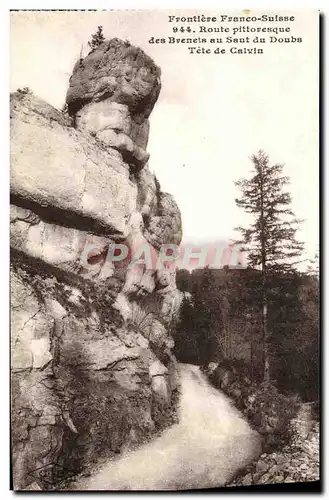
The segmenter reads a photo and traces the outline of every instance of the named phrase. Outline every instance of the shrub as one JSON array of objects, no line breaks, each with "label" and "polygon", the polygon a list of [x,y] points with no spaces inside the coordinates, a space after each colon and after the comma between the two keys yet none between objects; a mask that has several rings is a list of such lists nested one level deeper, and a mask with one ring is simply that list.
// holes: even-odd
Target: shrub
[{"label": "shrub", "polygon": [[225,360],[214,369],[208,375],[212,384],[233,399],[236,406],[245,416],[252,427],[260,433],[263,438],[265,452],[285,444],[290,441],[292,434],[290,423],[296,416],[300,403],[298,396],[289,396],[281,394],[273,383],[251,383],[242,362],[232,362]]},{"label": "shrub", "polygon": [[288,443],[291,438],[291,433],[290,422],[295,418],[300,403],[297,396],[288,396],[281,394],[273,384],[269,383],[262,383],[256,387],[252,385],[245,400],[243,412],[248,419],[251,425],[263,436],[264,440],[265,449],[272,449]]},{"label": "shrub", "polygon": [[91,41],[87,42],[92,51],[93,50],[95,49],[105,41],[105,38],[103,34],[103,28],[102,26],[98,26],[97,31],[96,33],[92,35]]}]

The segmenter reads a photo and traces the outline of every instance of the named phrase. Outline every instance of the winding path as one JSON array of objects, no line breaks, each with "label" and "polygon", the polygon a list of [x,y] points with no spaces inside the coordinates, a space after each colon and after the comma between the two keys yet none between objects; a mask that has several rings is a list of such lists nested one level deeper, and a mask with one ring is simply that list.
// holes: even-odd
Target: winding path
[{"label": "winding path", "polygon": [[164,431],[162,435],[136,450],[108,463],[92,476],[80,479],[68,489],[90,490],[174,490],[216,487],[224,485],[238,469],[242,467],[260,453],[260,439],[258,434],[250,428],[239,412],[231,404],[229,399],[209,384],[206,378],[196,366],[179,364],[182,389],[179,412],[179,423]]}]

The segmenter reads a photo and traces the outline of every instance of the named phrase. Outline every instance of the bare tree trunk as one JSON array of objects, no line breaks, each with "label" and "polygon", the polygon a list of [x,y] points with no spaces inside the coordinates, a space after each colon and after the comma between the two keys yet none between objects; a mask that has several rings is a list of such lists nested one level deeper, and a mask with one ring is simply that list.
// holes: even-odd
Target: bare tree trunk
[{"label": "bare tree trunk", "polygon": [[263,307],[263,338],[264,346],[263,344],[264,356],[264,382],[269,382],[270,380],[270,367],[269,358],[268,339],[267,318],[267,308],[266,293],[264,294]]},{"label": "bare tree trunk", "polygon": [[254,325],[252,321],[251,320],[249,327],[249,329],[251,325],[250,347],[250,377],[252,384],[253,382],[253,375],[254,355]]},{"label": "bare tree trunk", "polygon": [[249,370],[250,378],[251,382],[253,382],[253,341],[251,337],[250,346],[250,372]]},{"label": "bare tree trunk", "polygon": [[232,337],[230,325],[230,323],[228,320],[228,324],[227,329],[228,333],[229,351],[229,358],[232,359],[233,359],[233,352]]},{"label": "bare tree trunk", "polygon": [[225,337],[224,335],[225,341],[224,340],[225,344],[225,357],[228,358],[229,358],[229,350],[228,339],[227,332],[227,328],[225,325]]},{"label": "bare tree trunk", "polygon": [[270,369],[269,358],[268,341],[267,314],[267,300],[266,277],[266,256],[265,233],[264,210],[264,195],[263,191],[264,187],[263,175],[261,175],[261,185],[260,187],[261,195],[261,253],[262,289],[262,301],[263,311],[262,316],[263,338],[263,348],[264,370],[263,378],[264,382],[269,382],[270,378]]}]

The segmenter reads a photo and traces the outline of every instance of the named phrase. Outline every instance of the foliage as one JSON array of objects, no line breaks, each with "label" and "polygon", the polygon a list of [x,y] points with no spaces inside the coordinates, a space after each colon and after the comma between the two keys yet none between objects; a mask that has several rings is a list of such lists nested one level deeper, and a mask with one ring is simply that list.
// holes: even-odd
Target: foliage
[{"label": "foliage", "polygon": [[319,309],[320,305],[319,288],[319,282],[317,278],[300,273],[284,275],[275,286],[277,293],[271,297],[271,305],[272,313],[269,317],[270,326],[272,334],[270,339],[273,375],[275,375],[280,390],[290,393],[297,391],[307,400],[317,400],[319,388]]},{"label": "foliage", "polygon": [[201,364],[201,345],[202,339],[198,332],[197,326],[198,316],[195,310],[194,305],[187,297],[184,297],[181,306],[180,314],[174,335],[175,343],[175,354],[179,361],[195,364]]},{"label": "foliage", "polygon": [[91,36],[91,40],[87,42],[92,51],[102,44],[105,40],[105,38],[103,34],[103,28],[102,26],[98,26],[96,33]]},{"label": "foliage", "polygon": [[300,404],[300,399],[296,396],[288,396],[280,393],[277,387],[272,383],[256,383],[252,384],[247,374],[247,367],[243,364],[225,360],[216,367],[216,369],[209,374],[209,378],[213,385],[227,394],[234,400],[236,405],[244,414],[253,428],[259,432],[263,438],[264,449],[268,451],[276,447],[287,443],[290,439],[292,430],[290,425],[291,421],[295,418]]},{"label": "foliage", "polygon": [[68,104],[66,103],[65,102],[61,109],[61,112],[64,114],[68,114]]},{"label": "foliage", "polygon": [[171,311],[165,312],[163,306],[163,296],[155,294],[156,295],[147,295],[141,298],[131,295],[131,312],[128,320],[129,326],[133,328],[136,331],[142,334],[148,340],[153,329],[159,327],[164,327],[168,335],[171,335],[173,330],[176,330],[176,319],[178,311]]},{"label": "foliage", "polygon": [[189,292],[190,275],[189,271],[186,269],[178,269],[176,273],[176,284],[178,289],[183,292]]},{"label": "foliage", "polygon": [[265,265],[268,272],[281,270],[288,271],[297,263],[294,259],[300,256],[303,249],[303,244],[296,240],[295,236],[299,225],[302,221],[297,219],[289,206],[292,200],[291,195],[284,189],[289,183],[289,178],[282,175],[283,165],[276,164],[270,165],[269,158],[262,150],[251,157],[253,168],[251,177],[238,180],[235,184],[242,192],[241,198],[235,199],[237,206],[252,216],[253,221],[248,228],[241,227],[235,228],[241,233],[242,237],[240,241],[248,253],[247,259],[250,266],[254,268]]},{"label": "foliage", "polygon": [[129,326],[133,328],[136,331],[142,333],[143,336],[148,339],[149,338],[150,330],[155,322],[157,317],[156,308],[152,305],[148,307],[143,306],[141,303],[134,301],[131,305],[131,314],[129,320]]},{"label": "foliage", "polygon": [[[198,269],[191,272],[178,273],[177,283],[191,294],[190,298],[185,298],[182,305],[180,319],[175,330],[175,352],[179,361],[202,365],[227,358],[232,362],[246,363],[249,379],[257,383],[261,383],[263,372],[262,339],[261,272],[248,268],[246,269]],[[267,277],[271,287],[268,297],[269,307],[268,323],[271,334],[269,345],[269,354],[271,365],[271,378],[281,392],[288,395],[298,393],[305,400],[318,400],[319,387],[319,283],[317,279],[304,273],[275,273]],[[226,336],[230,337],[227,350]],[[208,274],[207,280],[202,276]],[[219,305],[222,301],[225,307]]]},{"label": "foliage", "polygon": [[242,193],[242,197],[235,200],[238,207],[243,209],[246,213],[251,215],[252,221],[248,227],[239,227],[235,229],[241,233],[241,239],[239,243],[244,245],[243,250],[248,252],[247,259],[252,267],[261,269],[262,279],[260,283],[262,311],[262,336],[264,367],[264,381],[268,382],[270,378],[270,351],[269,341],[271,334],[268,328],[268,306],[269,294],[273,286],[272,281],[267,279],[268,275],[285,272],[293,272],[297,261],[292,261],[301,255],[303,248],[303,244],[296,240],[295,236],[300,220],[296,219],[294,214],[289,206],[291,202],[291,195],[284,190],[290,179],[282,175],[283,165],[270,165],[268,156],[261,150],[257,155],[252,156],[253,169],[250,178],[241,179],[235,183]]},{"label": "foliage", "polygon": [[236,320],[240,318],[242,313],[248,311],[247,306],[241,299],[245,293],[245,288],[241,285],[240,270],[237,279],[234,273],[227,269],[216,270],[207,268],[194,270],[191,275],[186,271],[177,273],[177,285],[180,289],[187,290],[191,295],[191,299],[183,301],[181,312],[181,319],[175,336],[177,353],[179,357],[183,356],[186,361],[198,359],[200,364],[228,357],[232,358],[234,349],[233,336],[238,326]]},{"label": "foliage", "polygon": [[18,93],[23,94],[31,94],[33,93],[31,89],[28,87],[23,87],[25,88],[20,89],[22,88],[18,88],[17,91]]},{"label": "foliage", "polygon": [[309,263],[306,269],[306,271],[309,276],[313,276],[319,278],[320,261],[319,252],[320,251],[317,251],[314,256],[314,258],[309,260]]},{"label": "foliage", "polygon": [[273,384],[263,383],[259,385],[250,387],[250,392],[245,405],[244,413],[253,426],[264,437],[266,447],[270,448],[282,445],[288,443],[291,437],[291,430],[290,423],[296,416],[299,405],[299,401],[297,397],[293,396],[288,396],[281,394]]}]

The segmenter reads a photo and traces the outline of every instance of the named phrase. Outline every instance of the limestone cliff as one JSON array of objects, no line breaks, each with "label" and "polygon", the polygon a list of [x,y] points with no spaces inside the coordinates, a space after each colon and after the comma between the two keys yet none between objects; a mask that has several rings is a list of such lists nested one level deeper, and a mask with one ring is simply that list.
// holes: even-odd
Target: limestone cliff
[{"label": "limestone cliff", "polygon": [[177,387],[175,361],[171,351],[173,343],[168,326],[180,300],[172,271],[140,268],[129,271],[124,263],[114,265],[107,258],[110,243],[124,243],[130,250],[146,241],[156,256],[162,243],[181,243],[181,225],[179,209],[171,196],[162,192],[147,163],[148,118],[160,92],[160,70],[148,56],[139,49],[117,39],[104,43],[75,65],[67,95],[69,116],[62,113],[29,92],[18,91],[11,96],[11,252],[12,426],[14,489],[51,489],[69,471],[77,472],[103,456],[109,457],[141,442],[170,422],[175,391]]}]

